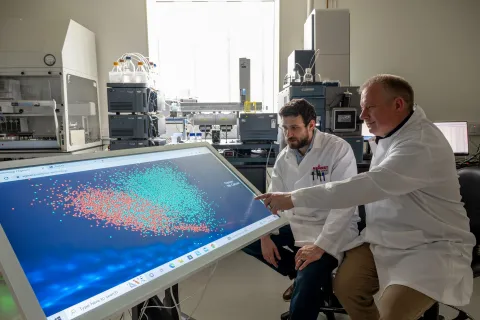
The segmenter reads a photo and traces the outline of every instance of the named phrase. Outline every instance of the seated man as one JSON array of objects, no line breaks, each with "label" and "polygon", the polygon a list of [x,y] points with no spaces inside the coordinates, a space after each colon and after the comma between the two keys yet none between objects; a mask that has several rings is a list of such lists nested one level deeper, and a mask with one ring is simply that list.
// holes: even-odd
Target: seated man
[{"label": "seated man", "polygon": [[[356,242],[359,246],[347,251],[335,278],[335,293],[352,320],[416,320],[437,301],[454,306],[462,306],[468,304],[472,295],[473,279],[471,264],[475,238],[470,230],[468,217],[461,201],[460,189],[454,154],[443,134],[426,116],[422,109],[414,104],[414,92],[411,86],[405,79],[392,75],[378,75],[368,80],[361,88],[362,118],[375,138],[371,138],[373,157],[369,171],[352,178],[285,193],[272,193],[257,197],[274,213],[284,210],[311,208],[327,209],[348,207],[365,204],[367,225]],[[374,294],[378,294],[377,304],[374,299]],[[309,258],[299,256],[300,260]]]},{"label": "seated man", "polygon": [[[323,210],[300,208],[284,212],[291,225],[279,229],[278,235],[269,235],[245,248],[244,251],[272,267],[283,275],[295,280],[294,284],[284,295],[285,301],[291,297],[290,312],[290,320],[313,320],[317,318],[322,302],[322,288],[330,283],[332,271],[337,267],[342,255],[342,250],[344,246],[358,236],[357,222],[359,221],[358,213],[355,207],[336,210]],[[279,113],[283,121],[282,126],[288,146],[280,153],[274,166],[270,188],[272,192],[287,192],[349,178],[357,174],[356,160],[349,144],[341,138],[318,131],[315,127],[316,115],[314,107],[305,100],[301,99],[291,101],[282,108]],[[295,263],[296,254],[309,257],[302,263]]]}]

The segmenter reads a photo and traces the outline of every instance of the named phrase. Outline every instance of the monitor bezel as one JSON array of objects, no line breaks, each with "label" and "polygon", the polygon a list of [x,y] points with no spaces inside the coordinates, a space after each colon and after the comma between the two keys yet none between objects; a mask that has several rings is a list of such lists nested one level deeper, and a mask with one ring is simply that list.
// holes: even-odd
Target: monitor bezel
[{"label": "monitor bezel", "polygon": [[[466,124],[467,134],[467,151],[466,153],[458,152],[454,152],[452,147],[452,151],[453,151],[455,156],[467,156],[470,154],[469,151],[469,145],[470,141],[468,131],[468,121],[436,121],[432,123],[441,131],[436,125],[437,123],[441,124],[450,123],[464,123]],[[442,133],[443,135],[443,132]],[[450,143],[449,144],[450,146]]]},{"label": "monitor bezel", "polygon": [[[120,314],[125,310],[133,307],[155,295],[167,288],[185,279],[253,242],[262,236],[285,225],[288,221],[283,217],[279,218],[237,239],[181,266],[170,271],[164,275],[140,286],[74,319],[77,320],[91,320],[106,319]],[[214,148],[208,143],[191,143],[165,146],[81,154],[0,162],[0,170],[73,162],[151,153],[179,150],[202,147],[208,148],[212,154],[256,194],[260,194],[259,190],[252,184]],[[11,293],[24,320],[43,320],[47,319],[1,225],[0,226],[0,270],[3,274]]]}]

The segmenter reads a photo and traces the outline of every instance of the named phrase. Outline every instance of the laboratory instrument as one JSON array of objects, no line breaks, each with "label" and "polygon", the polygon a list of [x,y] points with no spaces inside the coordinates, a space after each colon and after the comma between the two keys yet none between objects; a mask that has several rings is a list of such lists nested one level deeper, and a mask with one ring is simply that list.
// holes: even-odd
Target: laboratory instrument
[{"label": "laboratory instrument", "polygon": [[278,120],[277,122],[278,115],[275,113],[241,113],[239,120],[239,131],[242,142],[247,143],[251,142],[258,143],[272,143],[277,140],[278,132]]},{"label": "laboratory instrument", "polygon": [[315,50],[315,74],[320,74],[322,80],[335,80],[346,86],[350,86],[350,14],[348,9],[314,9],[308,17],[304,25],[304,50]]},{"label": "laboratory instrument", "polygon": [[[282,107],[288,102],[294,99],[305,99],[314,106],[317,115],[316,124],[317,129],[323,132],[331,133],[341,137],[350,143],[358,163],[363,161],[363,151],[362,122],[359,118],[361,112],[360,101],[360,95],[358,92],[359,87],[343,87],[330,85],[326,85],[322,82],[315,83],[292,83],[284,88],[279,94],[278,99],[278,109]],[[280,150],[286,146],[283,135],[280,131],[278,139],[280,146]]]},{"label": "laboratory instrument", "polygon": [[309,68],[311,69],[311,74],[315,75],[315,64],[314,66],[315,58],[315,50],[294,50],[289,56],[287,62],[287,68],[288,72],[285,78],[289,78],[289,80],[297,81],[301,83],[305,74],[305,70]]},{"label": "laboratory instrument", "polygon": [[[136,53],[125,53],[118,61],[114,62],[114,68],[109,75],[111,82],[107,84],[107,90],[110,136],[110,150],[117,150],[127,148],[135,148],[163,145],[167,142],[159,136],[166,134],[167,112],[165,106],[164,96],[156,86],[155,64],[143,55]],[[126,65],[122,68],[117,68],[124,60]],[[138,68],[134,70],[134,60],[135,60]]]},{"label": "laboratory instrument", "polygon": [[33,157],[38,153],[46,154],[84,152],[91,152],[102,149],[101,126],[98,98],[98,85],[95,37],[94,33],[72,20],[4,19],[0,31],[0,156],[4,158],[15,158],[19,153],[26,157]]}]

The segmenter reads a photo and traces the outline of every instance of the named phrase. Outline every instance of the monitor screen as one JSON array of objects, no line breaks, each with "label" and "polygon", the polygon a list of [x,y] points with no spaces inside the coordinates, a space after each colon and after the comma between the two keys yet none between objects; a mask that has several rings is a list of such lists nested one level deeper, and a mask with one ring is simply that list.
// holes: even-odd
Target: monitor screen
[{"label": "monitor screen", "polygon": [[444,135],[452,148],[454,154],[459,155],[468,155],[468,127],[467,122],[436,122],[434,123]]},{"label": "monitor screen", "polygon": [[[200,146],[168,151],[111,156],[71,162],[61,162],[0,170],[0,236],[3,230],[43,312],[48,320],[92,319],[108,313],[99,313],[89,319],[86,314],[132,291],[138,290],[138,297],[144,297],[140,290],[142,286],[196,262],[203,267],[211,254],[233,241],[269,224],[273,226],[280,219],[270,214],[261,202],[254,200],[254,191],[208,147]],[[0,266],[7,261],[0,253]],[[6,246],[0,238],[0,252]],[[5,275],[9,278],[8,269]]]}]

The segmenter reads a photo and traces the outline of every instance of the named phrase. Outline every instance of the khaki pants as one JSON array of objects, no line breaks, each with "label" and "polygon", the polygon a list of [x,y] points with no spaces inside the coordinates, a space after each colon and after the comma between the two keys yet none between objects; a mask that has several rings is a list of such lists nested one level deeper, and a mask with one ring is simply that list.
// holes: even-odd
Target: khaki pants
[{"label": "khaki pants", "polygon": [[411,288],[400,285],[391,285],[386,288],[378,304],[378,309],[372,296],[379,291],[379,281],[373,256],[368,243],[346,252],[345,258],[338,271],[334,283],[334,290],[336,295],[352,320],[376,320],[380,319],[385,320],[415,320],[421,317],[435,302],[433,299]]}]

